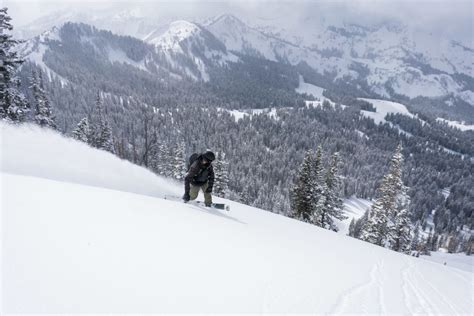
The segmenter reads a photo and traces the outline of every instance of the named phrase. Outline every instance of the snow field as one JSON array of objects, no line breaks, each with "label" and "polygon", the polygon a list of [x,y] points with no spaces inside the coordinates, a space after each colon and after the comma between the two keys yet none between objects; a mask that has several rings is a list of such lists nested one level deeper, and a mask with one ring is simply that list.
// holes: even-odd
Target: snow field
[{"label": "snow field", "polygon": [[164,194],[179,194],[182,185],[156,176],[144,169],[50,131],[31,126],[11,126],[1,123],[2,293],[2,313],[76,313],[243,312],[395,314],[472,314],[472,273],[407,256],[298,221],[231,201],[216,199],[230,204],[232,212],[226,213],[162,199]]}]

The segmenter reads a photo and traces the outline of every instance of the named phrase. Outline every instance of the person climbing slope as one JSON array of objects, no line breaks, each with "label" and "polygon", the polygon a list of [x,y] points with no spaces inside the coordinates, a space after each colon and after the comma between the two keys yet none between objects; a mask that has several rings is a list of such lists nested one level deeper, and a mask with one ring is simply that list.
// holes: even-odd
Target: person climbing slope
[{"label": "person climbing slope", "polygon": [[211,151],[207,151],[202,154],[193,154],[189,159],[189,167],[186,175],[184,179],[185,185],[185,192],[183,198],[184,202],[196,199],[199,193],[199,190],[202,190],[204,194],[205,206],[210,207],[212,206],[212,193],[214,181],[214,172],[212,163],[215,159],[215,154]]}]

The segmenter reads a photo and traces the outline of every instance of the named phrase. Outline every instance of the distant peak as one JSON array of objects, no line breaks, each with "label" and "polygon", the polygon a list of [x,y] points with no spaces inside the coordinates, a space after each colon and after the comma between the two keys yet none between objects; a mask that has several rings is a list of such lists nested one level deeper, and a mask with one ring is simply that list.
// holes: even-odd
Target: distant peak
[{"label": "distant peak", "polygon": [[60,30],[64,25],[63,23],[62,25],[56,26],[54,26],[50,29],[45,31],[36,37],[37,38],[42,42],[53,40],[61,41],[60,40]]},{"label": "distant peak", "polygon": [[195,24],[191,22],[184,20],[177,20],[175,21],[170,23],[169,28],[170,31],[194,31],[199,30],[199,27]]},{"label": "distant peak", "polygon": [[180,50],[179,43],[184,40],[193,36],[200,33],[201,29],[197,24],[188,21],[182,20],[179,20],[172,22],[165,28],[160,28],[148,35],[144,40],[154,45],[160,46],[167,49]]},{"label": "distant peak", "polygon": [[225,13],[227,14],[223,14],[210,21],[209,24],[210,25],[218,23],[231,24],[236,24],[244,26],[245,24],[245,23],[235,16],[231,14]]}]

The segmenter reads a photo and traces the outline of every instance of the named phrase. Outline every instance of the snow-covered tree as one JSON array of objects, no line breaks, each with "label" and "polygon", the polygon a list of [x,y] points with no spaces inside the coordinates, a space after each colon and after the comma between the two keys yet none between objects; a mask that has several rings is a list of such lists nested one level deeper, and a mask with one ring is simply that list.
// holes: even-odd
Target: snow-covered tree
[{"label": "snow-covered tree", "polygon": [[332,230],[337,231],[338,229],[334,222],[335,219],[339,220],[343,220],[347,218],[344,214],[343,209],[343,201],[340,195],[340,178],[338,174],[338,166],[339,160],[337,151],[332,157],[330,166],[326,173],[325,182],[322,194],[320,198],[322,206],[319,209],[320,214],[319,219],[320,219],[319,226]]},{"label": "snow-covered tree", "polygon": [[239,199],[242,203],[247,205],[251,205],[252,200],[251,198],[250,187],[248,184],[246,187],[245,185]]},{"label": "snow-covered tree", "polygon": [[178,142],[174,148],[173,153],[172,175],[172,177],[179,180],[183,178],[186,173],[186,165],[185,150],[185,146],[184,142]]},{"label": "snow-covered tree", "polygon": [[311,218],[311,222],[319,226],[323,227],[321,223],[324,217],[324,212],[325,198],[324,194],[327,185],[324,178],[324,173],[322,159],[322,149],[319,145],[315,155],[311,157],[311,170],[310,168],[311,175],[311,189],[313,208]]},{"label": "snow-covered tree", "polygon": [[391,249],[400,252],[407,252],[410,250],[411,228],[411,222],[409,216],[408,209],[410,200],[407,193],[407,188],[403,185],[397,197],[396,208],[396,212],[394,215],[393,222],[392,226],[393,226],[391,237]]},{"label": "snow-covered tree", "polygon": [[100,126],[100,133],[98,139],[98,146],[97,148],[101,149],[114,153],[114,147],[112,131],[110,127],[108,122],[104,119],[99,126]]},{"label": "snow-covered tree", "polygon": [[43,77],[41,72],[37,72],[33,69],[30,82],[30,88],[33,92],[35,110],[35,114],[34,119],[36,123],[42,127],[48,127],[53,129],[57,128],[55,121],[55,116],[54,116],[50,102],[47,97],[45,90],[44,91]]},{"label": "snow-covered tree", "polygon": [[173,176],[172,167],[173,158],[168,147],[164,144],[160,144],[158,147],[158,150],[156,154],[156,158],[154,158],[155,162],[154,161],[155,170],[158,174],[163,176],[166,177],[171,177]]},{"label": "snow-covered tree", "polygon": [[73,129],[72,136],[73,138],[86,143],[89,143],[89,138],[90,132],[88,119],[87,118],[83,118],[78,124],[74,130]]},{"label": "snow-covered tree", "polygon": [[216,159],[214,163],[214,169],[215,177],[214,186],[213,190],[216,195],[220,197],[225,197],[227,192],[229,179],[228,174],[228,162],[226,159],[225,153],[221,152],[216,152]]},{"label": "snow-covered tree", "polygon": [[411,229],[411,223],[408,214],[408,209],[404,208],[397,213],[395,218],[394,229],[394,235],[392,244],[391,248],[396,251],[401,252],[408,252],[410,249]]},{"label": "snow-covered tree", "polygon": [[29,105],[22,93],[19,90],[20,81],[16,76],[17,68],[25,61],[19,57],[15,47],[19,42],[19,41],[13,39],[11,35],[7,33],[12,31],[13,27],[10,23],[11,19],[7,12],[8,8],[0,8],[0,93],[0,119],[7,120],[13,122],[20,122],[24,121],[25,117],[29,110]]},{"label": "snow-covered tree", "polygon": [[401,145],[399,145],[396,150],[391,160],[389,171],[384,177],[381,185],[379,189],[379,196],[373,204],[366,222],[362,230],[360,238],[371,243],[382,246],[386,246],[393,238],[395,228],[394,228],[392,219],[395,217],[397,210],[396,208],[398,195],[400,194],[403,184],[401,178],[401,166],[402,160]]},{"label": "snow-covered tree", "polygon": [[388,215],[383,206],[381,199],[377,199],[372,206],[368,213],[368,217],[367,221],[362,229],[360,239],[378,245],[383,246],[388,233],[387,231]]},{"label": "snow-covered tree", "polygon": [[93,117],[94,121],[90,127],[90,134],[89,141],[92,146],[96,148],[108,151],[114,154],[114,145],[112,131],[106,118],[103,109],[103,102],[99,91],[96,98],[96,106],[94,110],[94,115]]},{"label": "snow-covered tree", "polygon": [[421,236],[420,235],[420,224],[421,223],[417,222],[414,227],[413,232],[410,243],[410,249],[414,251],[418,250],[420,245]]},{"label": "snow-covered tree", "polygon": [[301,166],[295,179],[293,188],[292,189],[292,209],[293,217],[309,222],[313,220],[314,201],[313,190],[313,179],[312,166],[313,160],[311,151],[307,151]]}]

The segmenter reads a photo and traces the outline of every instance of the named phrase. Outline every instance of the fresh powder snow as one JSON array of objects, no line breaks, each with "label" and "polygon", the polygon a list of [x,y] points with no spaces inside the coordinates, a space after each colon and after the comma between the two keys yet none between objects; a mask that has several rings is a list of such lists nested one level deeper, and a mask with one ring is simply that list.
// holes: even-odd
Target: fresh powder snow
[{"label": "fresh powder snow", "polygon": [[456,268],[462,270],[472,273],[474,273],[474,257],[471,255],[468,256],[464,253],[459,253],[453,254],[441,252],[431,252],[431,256],[419,256],[423,259],[429,261],[436,262],[443,265]]},{"label": "fresh powder snow", "polygon": [[370,103],[376,108],[376,112],[361,110],[361,113],[365,116],[373,119],[376,124],[382,123],[386,122],[384,117],[389,113],[397,113],[405,115],[409,117],[414,118],[413,114],[409,112],[405,105],[400,103],[391,101],[375,99],[359,98],[359,99]]},{"label": "fresh powder snow", "polygon": [[349,231],[350,222],[354,219],[357,220],[363,216],[366,210],[370,209],[372,205],[372,201],[365,199],[353,196],[349,198],[344,200],[343,208],[344,214],[347,218],[342,221],[336,220],[335,222],[339,230],[338,232],[347,235]]},{"label": "fresh powder snow", "polygon": [[151,172],[109,154],[53,132],[30,125],[15,126],[0,123],[1,132],[2,288],[2,313],[75,313],[246,312],[392,314],[473,314],[472,293],[473,273],[401,254],[302,222],[227,200],[215,199],[230,204],[231,212],[218,211],[163,199],[166,194],[182,194],[182,184],[156,176]]},{"label": "fresh powder snow", "polygon": [[474,123],[473,125],[465,124],[465,122],[453,121],[441,118],[437,118],[437,121],[444,123],[447,123],[449,126],[460,129],[462,131],[474,130]]}]

